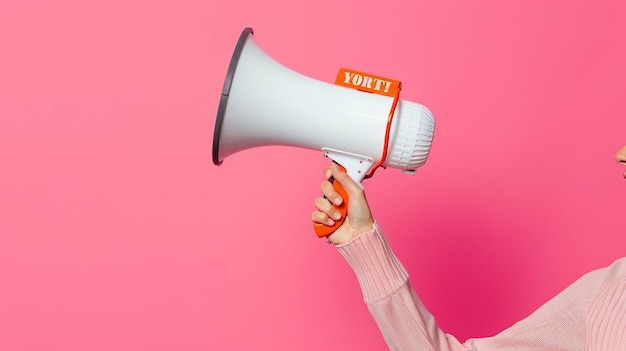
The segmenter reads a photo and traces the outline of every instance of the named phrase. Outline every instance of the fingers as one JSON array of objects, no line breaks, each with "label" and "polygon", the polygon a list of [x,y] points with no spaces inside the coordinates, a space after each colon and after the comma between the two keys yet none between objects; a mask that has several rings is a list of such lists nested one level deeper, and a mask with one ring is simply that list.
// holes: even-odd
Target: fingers
[{"label": "fingers", "polygon": [[[333,161],[330,166],[325,169],[325,176],[330,181],[326,181],[321,184],[321,188],[322,192],[327,199],[337,206],[341,205],[345,200],[337,190],[338,189],[342,188],[342,194],[351,197],[363,197],[363,189],[344,171],[335,163]],[[332,184],[331,180],[336,183]]]},{"label": "fingers", "polygon": [[340,212],[336,210],[328,200],[320,197],[315,199],[315,205],[318,210],[312,213],[312,220],[315,222],[331,226],[335,224],[335,220],[340,220],[342,216]]},{"label": "fingers", "polygon": [[337,206],[341,205],[342,204],[344,200],[336,190],[333,184],[329,181],[325,181],[321,184],[321,188],[322,192],[327,199],[326,203],[331,202]]},{"label": "fingers", "polygon": [[349,195],[356,194],[362,190],[362,188],[345,172],[341,170],[337,164],[333,162],[329,167],[332,173],[332,177],[344,188]]},{"label": "fingers", "polygon": [[329,165],[329,167],[325,169],[325,176],[328,181],[332,176],[332,171]]}]

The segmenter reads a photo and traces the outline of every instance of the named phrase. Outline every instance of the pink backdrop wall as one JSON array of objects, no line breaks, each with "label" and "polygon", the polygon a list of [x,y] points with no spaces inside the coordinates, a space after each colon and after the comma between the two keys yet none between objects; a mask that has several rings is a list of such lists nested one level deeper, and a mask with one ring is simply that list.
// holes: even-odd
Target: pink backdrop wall
[{"label": "pink backdrop wall", "polygon": [[376,217],[409,272],[415,288],[445,330],[462,338],[492,335],[525,316],[586,271],[606,265],[625,254],[624,218],[626,182],[612,156],[626,141],[625,4],[621,1],[250,1],[234,0],[14,1],[0,1],[0,350],[381,350],[385,344],[364,307],[355,277],[334,249],[315,237],[309,218],[327,160],[315,151],[280,147],[257,148],[231,156],[218,168],[211,163],[212,132],[223,80],[237,38],[244,27],[253,26],[257,42],[278,62],[316,79],[332,82],[338,68],[344,66],[403,81],[402,98],[428,105],[437,119],[436,138],[429,161],[413,178],[393,169],[380,170],[365,185]]}]

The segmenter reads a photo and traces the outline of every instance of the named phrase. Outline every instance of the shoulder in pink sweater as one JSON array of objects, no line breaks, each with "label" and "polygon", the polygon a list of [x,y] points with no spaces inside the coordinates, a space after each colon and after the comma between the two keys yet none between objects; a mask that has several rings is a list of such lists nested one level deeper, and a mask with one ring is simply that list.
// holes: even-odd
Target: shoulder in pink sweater
[{"label": "shoulder in pink sweater", "polygon": [[363,297],[387,344],[391,350],[450,351],[486,351],[493,350],[532,351],[582,350],[595,351],[626,351],[626,258],[619,259],[610,266],[586,274],[532,314],[493,337],[470,339],[461,344],[454,336],[445,333],[437,326],[435,319],[425,307],[410,285],[408,274],[391,250],[379,226],[375,224],[374,229],[337,248],[353,269],[363,292]]}]

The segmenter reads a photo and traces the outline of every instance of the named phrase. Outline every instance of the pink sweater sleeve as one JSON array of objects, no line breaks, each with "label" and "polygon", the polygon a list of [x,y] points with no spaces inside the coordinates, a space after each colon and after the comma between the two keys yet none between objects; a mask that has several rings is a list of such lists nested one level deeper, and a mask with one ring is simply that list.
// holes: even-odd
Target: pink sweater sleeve
[{"label": "pink sweater sleeve", "polygon": [[425,351],[434,350],[440,351],[467,350],[455,338],[442,332],[437,326],[434,318],[424,306],[411,287],[408,280],[408,275],[405,269],[393,253],[376,223],[373,230],[363,234],[346,244],[338,245],[337,248],[353,269],[361,286],[364,300],[376,322],[387,344],[391,350],[400,350],[404,351],[415,350]]},{"label": "pink sweater sleeve", "polygon": [[[379,227],[375,224],[373,230],[363,234],[346,244],[336,246],[353,269],[363,292],[363,297],[387,344],[391,350],[474,351],[507,350],[518,351],[567,350],[626,351],[626,258],[617,261],[611,266],[588,273],[528,317],[493,337],[468,340],[461,344],[456,338],[440,330],[435,320],[412,289],[405,269],[393,253]],[[467,316],[468,324],[473,319]]]}]

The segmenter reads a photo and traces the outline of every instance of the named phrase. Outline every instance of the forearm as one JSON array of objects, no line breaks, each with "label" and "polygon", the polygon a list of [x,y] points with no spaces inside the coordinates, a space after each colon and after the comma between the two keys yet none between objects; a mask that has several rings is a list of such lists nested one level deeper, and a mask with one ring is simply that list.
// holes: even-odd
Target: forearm
[{"label": "forearm", "polygon": [[352,268],[355,273],[362,290],[364,302],[369,304],[384,298],[390,295],[408,282],[408,273],[394,254],[391,249],[377,224],[375,224],[372,230],[362,234],[346,244],[338,245],[336,247]]},{"label": "forearm", "polygon": [[338,245],[337,248],[355,272],[363,293],[363,298],[388,345],[391,350],[431,350],[435,351],[466,350],[455,338],[445,334],[437,326],[434,318],[424,306],[412,289],[409,283],[407,272],[392,251],[379,227],[375,224],[373,230],[363,234],[346,244]]}]

